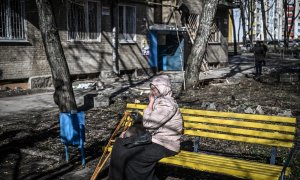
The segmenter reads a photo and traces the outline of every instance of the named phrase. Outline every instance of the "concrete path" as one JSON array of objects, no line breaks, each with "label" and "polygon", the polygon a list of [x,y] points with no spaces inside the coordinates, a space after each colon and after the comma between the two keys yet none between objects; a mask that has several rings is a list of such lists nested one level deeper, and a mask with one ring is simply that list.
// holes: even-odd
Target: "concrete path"
[{"label": "concrete path", "polygon": [[13,113],[24,113],[29,111],[45,109],[52,109],[57,108],[57,107],[53,100],[53,94],[52,92],[48,92],[46,93],[36,94],[20,96],[8,97],[0,98],[0,117],[3,116],[9,115]]},{"label": "concrete path", "polygon": [[[49,92],[45,93],[35,94],[29,95],[9,97],[0,98],[0,117],[17,113],[23,113],[32,111],[47,110],[53,110],[58,109],[57,105],[53,102],[53,92]],[[231,57],[230,65],[224,68],[217,69],[208,71],[204,74],[200,74],[200,80],[218,78],[235,77],[242,76],[248,73],[253,73],[253,58],[249,58],[241,56]],[[74,90],[77,106],[80,107],[84,104],[87,98],[91,98],[97,95],[98,93],[96,90],[86,89],[87,90],[78,89]],[[126,82],[115,82],[109,86],[111,87],[99,92],[99,93],[113,95],[124,90],[128,90],[131,86]],[[149,88],[149,80],[142,80],[134,82],[139,86],[132,87]],[[180,77],[173,74],[167,73],[171,77],[171,81],[182,81]]]},{"label": "concrete path", "polygon": [[[53,92],[46,92],[48,93],[43,93],[27,95],[19,96],[8,97],[0,98],[0,117],[18,113],[24,113],[32,111],[49,110],[53,110],[58,109],[57,105],[54,103],[53,96]],[[84,96],[89,93],[94,92],[95,94],[94,90],[84,90],[79,91],[75,91],[75,96],[77,104],[78,107],[82,106],[84,102]]]}]

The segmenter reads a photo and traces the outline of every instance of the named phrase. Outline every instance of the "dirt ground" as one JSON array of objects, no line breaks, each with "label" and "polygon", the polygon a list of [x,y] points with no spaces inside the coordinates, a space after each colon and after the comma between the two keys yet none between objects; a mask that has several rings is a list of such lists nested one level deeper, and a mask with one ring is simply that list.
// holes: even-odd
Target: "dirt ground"
[{"label": "dirt ground", "polygon": [[[101,155],[102,148],[105,144],[122,116],[126,103],[133,103],[138,100],[142,103],[148,103],[147,95],[130,89],[113,96],[111,105],[106,108],[92,108],[86,111],[86,134],[85,151],[87,163],[85,167],[81,166],[79,151],[75,148],[70,148],[70,162],[66,163],[64,159],[64,147],[61,143],[59,136],[59,111],[54,109],[47,109],[7,115],[0,118],[0,179],[89,179]],[[248,112],[257,113],[259,105],[266,115],[300,116],[300,83],[289,76],[299,73],[300,65],[300,60],[283,60],[279,62],[276,56],[269,55],[263,76],[256,78],[250,73],[245,73],[235,77],[234,74],[239,73],[241,64],[237,63],[232,71],[217,79],[207,79],[194,89],[190,89],[177,94],[176,99],[181,107],[191,107],[191,108],[244,113]],[[225,154],[231,156],[263,162],[267,162],[271,151],[265,147],[240,143],[207,139],[203,139],[200,146],[202,151]],[[157,172],[159,179],[178,180],[221,179],[233,179],[232,177],[189,170],[177,167],[170,171],[170,167],[165,165],[158,165]],[[293,172],[290,179],[296,179],[300,177],[300,152],[299,146],[291,163]],[[277,163],[281,165],[288,155],[288,149],[278,149]],[[14,92],[0,91],[0,97],[12,96]],[[107,170],[100,174],[99,179],[106,179]],[[247,55],[239,58],[247,59]],[[191,148],[188,143],[185,148]]]}]

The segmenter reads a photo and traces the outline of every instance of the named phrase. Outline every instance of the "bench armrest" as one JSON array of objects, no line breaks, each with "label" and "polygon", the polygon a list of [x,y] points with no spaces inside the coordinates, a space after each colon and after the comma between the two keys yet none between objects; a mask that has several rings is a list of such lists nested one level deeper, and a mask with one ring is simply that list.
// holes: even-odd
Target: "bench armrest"
[{"label": "bench armrest", "polygon": [[[295,151],[296,147],[298,147],[298,142],[299,141],[295,140],[294,146],[290,151],[288,157],[288,158],[285,162],[283,168],[281,172],[281,174],[279,178],[281,180],[283,180],[285,175],[285,172],[288,166],[289,165]],[[296,119],[296,127],[299,127],[300,125],[300,116],[297,116]],[[298,137],[298,136],[300,132],[299,133],[297,129],[296,128],[296,133],[295,138]]]},{"label": "bench armrest", "polygon": [[285,162],[281,172],[281,174],[279,178],[280,180],[284,180],[285,172],[287,168],[289,165],[294,153],[296,148],[295,149],[295,145],[290,151],[287,159]]}]

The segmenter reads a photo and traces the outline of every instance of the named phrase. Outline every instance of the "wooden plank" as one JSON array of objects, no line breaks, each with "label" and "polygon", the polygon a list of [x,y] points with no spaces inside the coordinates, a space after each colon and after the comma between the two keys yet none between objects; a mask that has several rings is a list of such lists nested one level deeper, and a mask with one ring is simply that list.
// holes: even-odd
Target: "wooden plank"
[{"label": "wooden plank", "polygon": [[282,166],[276,165],[266,164],[264,163],[254,162],[247,160],[236,159],[229,157],[224,157],[216,155],[212,155],[203,153],[199,153],[184,151],[180,151],[180,153],[174,156],[171,158],[186,159],[190,161],[203,161],[207,163],[212,163],[216,165],[223,166],[224,166],[224,164],[230,168],[241,169],[239,168],[246,169],[257,171],[262,173],[266,173],[269,171],[280,171],[282,170]]},{"label": "wooden plank", "polygon": [[[178,155],[162,159],[160,162],[175,165],[177,165],[197,170],[225,174],[237,177],[245,178],[250,179],[277,179],[280,174],[282,166],[277,166],[240,160],[233,159],[231,158],[219,157],[212,155],[199,154],[188,156],[189,152],[185,152],[181,151]],[[216,163],[215,158],[223,160]]]},{"label": "wooden plank", "polygon": [[211,138],[228,140],[235,141],[250,143],[256,144],[260,144],[278,147],[285,147],[289,148],[293,147],[294,142],[289,142],[277,140],[265,139],[250,137],[234,136],[236,135],[221,134],[206,132],[199,130],[184,130],[184,134],[194,136],[206,137]]},{"label": "wooden plank", "polygon": [[[296,124],[296,118],[287,117],[275,116],[262,115],[250,114],[244,114],[228,112],[209,111],[205,110],[198,110],[192,109],[180,108],[182,114],[196,115],[207,116],[219,117],[232,118],[243,119],[259,121],[279,122],[280,123],[289,123]],[[142,110],[146,108],[147,106],[148,105],[138,104],[127,104],[127,108],[137,109],[141,109]]]},{"label": "wooden plank", "polygon": [[267,132],[258,130],[254,130],[244,129],[233,127],[235,128],[230,127],[220,126],[208,124],[196,123],[184,122],[184,128],[200,129],[205,130],[215,131],[234,134],[240,135],[244,135],[260,137],[275,139],[277,139],[289,141],[293,141],[294,139],[294,135],[289,134],[285,134],[277,132]]},{"label": "wooden plank", "polygon": [[182,114],[197,115],[207,116],[220,117],[232,118],[243,119],[253,120],[266,121],[272,122],[289,123],[295,124],[296,122],[296,118],[285,117],[275,116],[262,115],[250,114],[245,114],[226,112],[209,111],[203,110],[196,110],[190,109],[180,108]]},{"label": "wooden plank", "polygon": [[[221,125],[225,125],[242,127],[249,128],[254,128],[264,130],[280,131],[285,132],[292,133],[294,134],[296,130],[295,126],[291,126],[275,124],[271,124],[252,122],[238,121],[232,120],[228,120],[211,118],[201,117],[187,116],[183,116],[184,124],[192,122],[203,123],[209,123]],[[290,138],[293,137],[294,139],[294,136],[290,135],[289,136],[285,136]],[[126,112],[131,112],[131,110],[127,110]],[[142,114],[144,113],[142,111],[138,111]]]},{"label": "wooden plank", "polygon": [[236,126],[240,127],[251,128],[263,129],[277,131],[281,131],[286,132],[295,133],[295,126],[290,126],[271,124],[262,123],[252,122],[238,121],[232,120],[228,120],[212,118],[201,117],[189,116],[183,116],[183,119],[186,121],[199,122],[204,123],[208,123],[224,125]]}]

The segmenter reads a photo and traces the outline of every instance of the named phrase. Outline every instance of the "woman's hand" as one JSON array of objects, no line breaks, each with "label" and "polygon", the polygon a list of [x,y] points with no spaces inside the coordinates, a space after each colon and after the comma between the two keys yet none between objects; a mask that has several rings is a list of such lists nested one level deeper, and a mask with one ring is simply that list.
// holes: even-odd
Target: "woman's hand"
[{"label": "woman's hand", "polygon": [[155,99],[154,93],[151,91],[149,94],[149,103],[153,103]]},{"label": "woman's hand", "polygon": [[119,137],[122,138],[124,138],[126,131],[125,131],[121,133]]},{"label": "woman's hand", "polygon": [[153,106],[155,99],[154,93],[151,91],[150,90],[149,97],[149,103],[147,108],[152,111],[153,110]]}]

